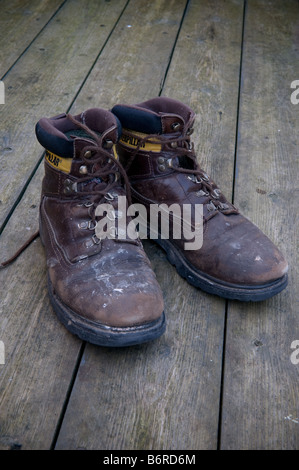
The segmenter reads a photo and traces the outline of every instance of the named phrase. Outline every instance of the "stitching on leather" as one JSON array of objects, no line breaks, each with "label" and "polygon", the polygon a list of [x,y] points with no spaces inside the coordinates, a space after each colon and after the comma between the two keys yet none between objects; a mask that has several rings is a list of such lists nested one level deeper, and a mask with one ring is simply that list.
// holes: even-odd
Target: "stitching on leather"
[{"label": "stitching on leather", "polygon": [[[64,266],[63,265],[63,261],[67,264],[72,265],[68,260],[63,249],[60,246],[54,234],[54,230],[50,221],[48,217],[44,206],[45,204],[45,198],[43,201],[42,208],[41,208],[43,218],[46,224],[48,230],[47,231],[53,251],[57,255],[59,263],[62,268],[66,272],[68,272]],[[63,252],[63,257],[62,255]]]}]

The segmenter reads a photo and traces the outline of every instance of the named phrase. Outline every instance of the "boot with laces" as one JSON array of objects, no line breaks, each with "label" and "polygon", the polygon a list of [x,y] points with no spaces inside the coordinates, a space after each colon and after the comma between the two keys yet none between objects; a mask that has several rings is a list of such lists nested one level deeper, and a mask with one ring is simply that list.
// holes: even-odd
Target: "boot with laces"
[{"label": "boot with laces", "polygon": [[[119,235],[117,222],[121,215],[118,209],[118,201],[121,197],[130,205],[130,195],[127,177],[114,148],[122,129],[118,120],[110,111],[94,108],[73,117],[65,114],[50,118],[43,118],[36,124],[36,137],[45,150],[45,175],[43,180],[40,210],[40,235],[46,251],[48,274],[48,286],[51,302],[59,318],[68,330],[83,340],[102,346],[121,347],[142,343],[158,338],[165,330],[162,293],[139,238],[130,236],[123,230]],[[115,223],[110,228],[110,234],[102,230],[103,238],[97,230],[97,226],[107,212],[97,213],[101,204],[108,204],[111,209],[109,218]]]},{"label": "boot with laces", "polygon": [[202,217],[203,239],[202,246],[195,249],[186,249],[186,240],[183,235],[179,238],[174,236],[170,229],[168,239],[161,235],[161,228],[157,231],[156,241],[166,252],[170,262],[175,265],[178,273],[191,284],[207,292],[226,298],[247,301],[258,301],[266,299],[278,293],[286,287],[288,265],[282,254],[269,239],[255,225],[242,215],[225,197],[215,183],[199,166],[190,138],[193,128],[195,114],[189,107],[178,101],[163,97],[159,97],[136,105],[117,104],[112,110],[121,122],[123,129],[121,138],[118,145],[118,151],[130,181],[133,201],[147,207],[147,224],[148,234],[153,233],[150,220],[151,206],[165,204],[169,207],[174,204],[179,205],[183,215],[183,205],[189,205],[191,209],[193,231],[196,227],[195,208],[202,204]]}]

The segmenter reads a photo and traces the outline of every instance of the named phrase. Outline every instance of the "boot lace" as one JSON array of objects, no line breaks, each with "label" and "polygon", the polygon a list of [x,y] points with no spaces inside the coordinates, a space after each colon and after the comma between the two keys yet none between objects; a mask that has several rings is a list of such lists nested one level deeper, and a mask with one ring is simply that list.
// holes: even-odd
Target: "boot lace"
[{"label": "boot lace", "polygon": [[[120,174],[123,179],[128,205],[131,205],[131,196],[129,180],[123,166],[115,156],[103,147],[102,138],[96,133],[92,131],[89,127],[75,119],[72,115],[68,114],[67,117],[77,126],[83,130],[95,141],[94,145],[88,145],[83,148],[80,153],[80,157],[85,164],[86,171],[86,175],[81,177],[78,182],[73,182],[68,180],[70,190],[75,192],[77,197],[82,198],[91,197],[92,201],[83,203],[88,209],[88,213],[91,219],[88,224],[89,229],[95,230],[97,222],[95,213],[97,205],[104,200],[108,201],[110,204],[117,199],[118,195],[115,188],[120,186],[119,179]],[[8,259],[0,263],[0,269],[6,267],[18,258],[21,254],[40,234],[38,230]],[[112,238],[115,242],[130,243],[137,245],[141,243],[139,239],[123,238],[119,239],[116,236]],[[94,189],[83,190],[90,182],[94,182]],[[101,243],[94,233],[92,240],[97,244]],[[87,171],[89,167],[96,168],[96,170],[91,172]],[[92,157],[87,158],[87,151]]]},{"label": "boot lace", "polygon": [[[169,135],[151,134],[139,139],[136,149],[128,160],[126,167],[127,172],[139,151],[146,142],[150,141],[151,144],[160,144],[166,149],[171,151],[173,155],[168,155],[165,162],[167,166],[175,171],[186,175],[186,177],[194,183],[189,190],[189,192],[195,192],[198,197],[206,197],[203,204],[206,204],[209,214],[208,219],[217,215],[220,211],[226,214],[239,212],[232,204],[227,202],[223,195],[221,199],[221,190],[210,179],[206,172],[199,167],[194,149],[194,144],[190,138],[193,131],[192,122],[184,128],[183,134],[179,132]],[[131,135],[133,138],[135,134],[126,129],[126,134]]]},{"label": "boot lace", "polygon": [[[114,156],[111,151],[105,149],[105,142],[102,137],[92,130],[86,125],[76,120],[72,115],[68,114],[67,117],[93,139],[94,143],[83,147],[80,153],[79,157],[83,162],[86,174],[80,178],[78,182],[75,182],[75,191],[76,195],[79,199],[88,197],[89,200],[79,205],[83,205],[88,208],[88,213],[91,219],[88,223],[89,230],[95,231],[97,223],[96,216],[96,209],[98,205],[103,202],[111,204],[112,208],[116,209],[115,204],[118,197],[118,193],[117,189],[125,190],[127,203],[129,206],[131,203],[131,197],[130,184],[126,172],[117,157]],[[115,242],[128,243],[139,245],[140,241],[138,237],[136,239],[128,238],[117,238],[117,228],[115,227],[114,233],[110,236]],[[102,240],[97,238],[96,233],[91,237],[95,244],[100,244]],[[115,218],[118,218],[118,211],[114,210]],[[120,178],[123,179],[124,185],[120,186]],[[88,168],[92,169],[90,172]]]}]

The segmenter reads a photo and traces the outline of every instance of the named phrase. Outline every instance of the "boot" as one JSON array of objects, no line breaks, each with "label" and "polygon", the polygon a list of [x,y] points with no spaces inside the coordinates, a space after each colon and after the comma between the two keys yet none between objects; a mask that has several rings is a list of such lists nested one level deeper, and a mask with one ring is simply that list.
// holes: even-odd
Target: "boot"
[{"label": "boot", "polygon": [[[36,137],[45,150],[45,175],[43,180],[40,210],[40,235],[46,251],[48,274],[48,286],[51,302],[59,318],[68,330],[83,340],[102,346],[119,347],[142,343],[159,337],[165,330],[162,293],[137,234],[135,238],[123,232],[119,237],[116,223],[122,215],[118,210],[118,200],[121,195],[128,205],[130,198],[128,180],[116,154],[115,145],[121,132],[121,127],[117,118],[109,111],[93,108],[74,117],[64,114],[51,118],[43,118],[36,124]],[[104,203],[111,209],[109,218],[114,222],[110,235],[103,229],[100,236],[96,225],[104,219],[105,211],[98,215],[97,209]]]},{"label": "boot", "polygon": [[[168,238],[162,235],[160,226],[156,236],[156,242],[166,251],[169,261],[176,266],[177,272],[191,284],[205,291],[225,298],[246,301],[258,301],[266,299],[276,294],[286,287],[288,265],[281,253],[267,237],[252,223],[242,215],[224,196],[213,180],[199,167],[190,138],[192,132],[195,115],[189,107],[175,100],[163,97],[159,97],[136,105],[116,105],[111,111],[120,119],[123,129],[123,133],[118,145],[118,151],[130,181],[133,201],[147,206],[147,218],[146,222],[149,233],[153,232],[150,219],[151,206],[165,204],[169,207],[173,204],[179,205],[183,215],[183,205],[190,205],[192,217],[191,224],[194,230],[198,224],[195,218],[195,210],[202,205],[202,221],[203,237],[202,246],[192,249],[187,247],[187,238],[174,236],[170,229]],[[184,221],[182,216],[181,225]]]}]

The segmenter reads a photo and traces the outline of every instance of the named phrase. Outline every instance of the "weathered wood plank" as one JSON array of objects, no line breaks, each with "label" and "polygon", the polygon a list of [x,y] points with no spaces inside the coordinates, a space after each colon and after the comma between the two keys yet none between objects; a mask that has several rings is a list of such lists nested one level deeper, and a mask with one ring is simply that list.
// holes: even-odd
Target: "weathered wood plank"
[{"label": "weathered wood plank", "polygon": [[[55,431],[70,383],[82,343],[78,339],[67,332],[57,319],[49,302],[46,281],[46,263],[43,246],[38,238],[13,264],[0,272],[0,339],[5,345],[5,364],[0,365],[0,449],[50,449]],[[43,171],[42,165],[28,187],[22,200],[14,212],[1,236],[1,260],[6,259],[27,239],[28,235],[38,229],[38,219],[37,215]]]},{"label": "weathered wood plank", "polygon": [[157,96],[160,91],[160,86],[163,80],[187,0],[154,1],[150,4],[144,0],[140,1],[131,0],[117,28],[117,33],[112,36],[97,62],[93,68],[92,73],[86,83],[85,92],[80,94],[72,106],[72,112],[79,112],[86,107],[96,106],[111,109],[115,103],[122,101],[136,103]]},{"label": "weathered wood plank", "polygon": [[[145,246],[164,294],[168,326],[165,335],[156,342],[120,351],[101,349],[87,344],[57,442],[56,449],[212,449],[217,447],[217,440],[225,302],[197,290],[186,283],[166,260],[164,254],[147,240]],[[222,147],[226,148],[227,188],[231,192],[238,89],[239,66],[243,11],[242,2],[201,2],[191,1],[180,34],[163,93],[192,105],[201,115],[201,121],[208,120],[195,136],[196,148],[210,149],[214,144],[217,149],[212,158],[218,168],[214,170],[215,176],[220,176],[225,163],[217,164],[223,157]],[[74,106],[77,112],[85,107],[90,96],[109,107],[119,101],[133,103],[159,94],[161,75],[143,72],[144,58],[143,43],[151,44],[152,50],[147,48],[147,55],[158,70],[166,70],[165,56],[169,58],[169,52],[161,45],[160,32],[153,31],[153,38],[143,34],[146,23],[150,32],[156,24],[165,26],[179,20],[181,14],[173,17],[173,8],[168,8],[169,2],[152,2],[152,11],[143,17],[136,2],[131,3],[116,31],[117,37],[114,47],[105,49]],[[110,66],[108,76],[109,51],[131,65],[120,68],[116,65],[117,75]],[[206,137],[205,133],[210,124],[213,128]],[[130,18],[132,28],[125,30]],[[101,77],[101,89],[95,77]],[[219,109],[223,114],[223,120],[219,119]],[[218,53],[222,45],[224,53]],[[198,65],[208,63],[207,68]],[[158,14],[153,14],[159,5]],[[104,88],[107,79],[108,91]],[[136,33],[132,39],[131,30]],[[156,54],[157,46],[161,50]]]},{"label": "weathered wood plank", "polygon": [[95,60],[126,4],[126,0],[111,0],[110,2],[91,0],[83,10],[80,0],[68,0],[31,46],[10,71],[4,79],[6,94],[6,103],[0,107],[1,126],[0,133],[0,156],[1,162],[0,185],[1,189],[0,206],[0,225],[5,220],[28,178],[31,174],[41,155],[40,144],[35,140],[34,129],[37,120],[43,116],[52,116],[68,108],[90,70]]},{"label": "weathered wood plank", "polygon": [[[0,366],[0,448],[48,449],[51,445],[72,377],[82,343],[76,338],[69,334],[58,321],[50,306],[47,294],[45,257],[39,239],[18,258],[10,267],[0,271],[0,295],[1,303],[0,326],[0,340],[5,344],[5,364]],[[5,176],[10,179],[13,195],[15,186],[14,173],[24,162],[21,151],[24,150],[24,158],[30,157],[32,151],[32,162],[40,157],[42,150],[36,142],[34,131],[35,122],[43,115],[52,114],[54,108],[59,112],[66,110],[90,67],[93,59],[92,55],[96,56],[115,22],[122,11],[125,2],[113,2],[109,5],[97,1],[88,3],[90,17],[75,7],[77,2],[71,2],[55,19],[55,24],[49,24],[41,41],[46,41],[52,52],[47,55],[49,63],[44,65],[48,72],[55,69],[58,63],[60,68],[63,60],[54,50],[59,43],[51,40],[51,26],[55,36],[64,29],[64,24],[73,22],[74,26],[73,33],[68,29],[68,40],[76,34],[76,26],[80,20],[88,21],[89,33],[86,45],[82,49],[73,37],[74,45],[66,52],[71,55],[74,66],[61,72],[60,79],[67,83],[69,74],[74,72],[82,58],[81,76],[76,76],[77,86],[70,80],[67,98],[55,99],[48,89],[49,81],[45,77],[31,95],[28,84],[28,98],[22,96],[20,88],[13,102],[19,106],[14,111],[11,101],[6,109],[10,111],[3,126],[10,128],[16,125],[13,120],[21,126],[21,136],[26,142],[16,142],[17,150],[9,161],[2,159],[2,165],[10,166],[10,170]],[[11,255],[38,227],[38,211],[43,167],[40,166],[21,201],[10,218],[1,236],[1,260]],[[22,58],[25,76],[38,58],[41,42],[32,46]],[[106,34],[99,33],[100,25],[104,19],[108,27]],[[35,111],[26,107],[33,106],[38,89],[42,95],[38,100]],[[97,25],[90,27],[90,19],[94,13]],[[88,59],[83,56],[89,50],[92,56]],[[22,121],[27,114],[28,122],[22,124]]]},{"label": "weathered wood plank", "polygon": [[247,5],[244,42],[241,97],[239,121],[235,195],[235,202],[249,218],[259,225],[281,249],[285,253],[290,264],[290,281],[287,290],[270,300],[257,304],[246,305],[232,302],[229,307],[226,345],[221,445],[221,449],[299,449],[298,419],[299,415],[298,388],[298,365],[291,363],[291,343],[299,338],[298,321],[298,290],[296,284],[298,277],[298,203],[295,196],[298,183],[298,155],[299,135],[298,118],[299,106],[291,103],[291,82],[299,77],[298,56],[298,25],[299,9],[297,1],[278,1],[273,2],[249,0]]},{"label": "weathered wood plank", "polygon": [[35,37],[49,20],[63,2],[62,0],[26,0],[2,0],[0,8],[0,42],[2,46],[0,50],[0,77],[2,77],[24,51]]},{"label": "weathered wood plank", "polygon": [[[1,386],[2,396],[1,411],[2,449],[19,444],[24,448],[48,448],[51,442],[76,361],[81,343],[71,336],[59,323],[49,305],[46,293],[45,261],[40,242],[36,241],[12,266],[1,272],[1,299],[3,299],[3,309],[0,339],[11,346],[6,351],[12,351],[11,355],[7,355],[6,365],[3,371]],[[27,234],[32,233],[37,227],[39,197],[43,169],[41,165],[28,187],[22,200],[10,219],[0,239],[3,247],[1,257],[6,258],[22,243]],[[176,32],[174,23],[165,27],[167,31],[173,30],[172,37],[166,40],[170,51]],[[20,371],[16,388],[8,379],[16,369]],[[40,347],[39,351],[35,346],[32,352],[28,354],[28,347],[37,342],[37,336]],[[23,302],[30,311],[26,313],[26,324],[24,328]],[[51,387],[47,389],[48,384],[43,374],[51,374]],[[10,420],[11,416],[17,415],[16,402],[21,411],[18,419]],[[36,403],[42,403],[44,413],[40,415]],[[28,374],[27,356],[34,367]],[[32,273],[30,269],[32,255],[36,261]],[[57,336],[54,342],[48,338],[55,332],[57,327]],[[26,288],[16,280],[26,278]],[[31,134],[30,145],[34,144],[35,137]],[[9,288],[13,284],[15,297]],[[109,84],[110,72],[107,73],[107,85]],[[66,108],[57,108],[58,113]],[[31,297],[32,307],[28,302]],[[60,385],[59,396],[57,390]],[[21,396],[21,405],[18,404]]]},{"label": "weathered wood plank", "polygon": [[181,33],[163,91],[163,96],[170,96],[185,102],[194,109],[197,115],[196,126],[198,138],[195,142],[195,147],[201,167],[206,170],[222,189],[229,200],[232,196],[235,143],[234,133],[236,129],[240,59],[243,12],[243,0],[225,2],[216,0],[210,0],[202,4],[196,0],[191,2],[184,23],[184,28]]}]

